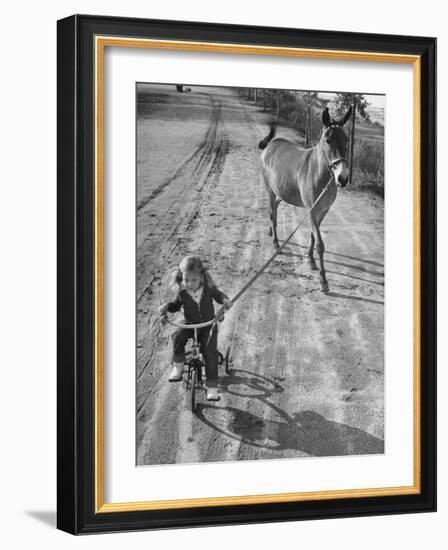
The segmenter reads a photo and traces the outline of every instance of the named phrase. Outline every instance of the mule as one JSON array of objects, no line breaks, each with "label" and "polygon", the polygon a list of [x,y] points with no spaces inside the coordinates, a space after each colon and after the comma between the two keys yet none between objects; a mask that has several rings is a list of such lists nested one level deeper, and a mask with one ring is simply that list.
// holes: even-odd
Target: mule
[{"label": "mule", "polygon": [[281,201],[299,207],[310,209],[328,183],[328,188],[310,212],[311,235],[308,256],[311,269],[317,270],[314,254],[314,245],[319,256],[320,274],[320,287],[323,292],[328,292],[329,288],[324,265],[324,244],[320,230],[320,225],[337,197],[337,186],[343,187],[347,184],[349,175],[346,162],[347,137],[343,127],[350,118],[352,111],[351,107],[340,120],[331,119],[327,107],[322,114],[323,130],[315,147],[304,149],[294,142],[284,138],[276,137],[276,126],[272,124],[269,133],[259,144],[261,151],[261,167],[262,177],[270,199],[270,223],[269,234],[273,236],[274,246],[279,247],[277,232],[277,209]]}]

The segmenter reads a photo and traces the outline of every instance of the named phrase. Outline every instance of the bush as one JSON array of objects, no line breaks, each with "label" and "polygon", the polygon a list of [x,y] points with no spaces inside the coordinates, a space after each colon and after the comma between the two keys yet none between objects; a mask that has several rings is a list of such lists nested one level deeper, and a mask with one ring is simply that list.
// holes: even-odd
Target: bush
[{"label": "bush", "polygon": [[384,177],[384,157],[383,144],[376,142],[368,142],[364,140],[360,140],[355,146],[354,157],[354,163],[363,173],[377,177]]},{"label": "bush", "polygon": [[354,170],[357,172],[359,181],[357,183],[362,187],[368,187],[373,185],[373,190],[380,195],[384,195],[384,146],[383,142],[359,140],[355,145],[354,152]]}]

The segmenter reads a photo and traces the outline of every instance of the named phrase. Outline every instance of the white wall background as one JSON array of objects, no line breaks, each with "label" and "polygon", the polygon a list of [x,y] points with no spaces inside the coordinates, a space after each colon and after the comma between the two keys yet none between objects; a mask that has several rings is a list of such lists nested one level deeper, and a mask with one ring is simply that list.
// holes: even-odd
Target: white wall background
[{"label": "white wall background", "polygon": [[[1,179],[0,222],[0,247],[2,258],[0,273],[0,417],[1,421],[0,470],[0,540],[5,548],[45,546],[47,550],[55,548],[120,548],[124,545],[143,545],[152,548],[178,546],[184,550],[206,544],[218,549],[253,544],[256,548],[291,547],[376,549],[400,547],[412,550],[426,546],[437,549],[446,547],[446,527],[448,519],[448,445],[446,435],[448,423],[448,400],[443,397],[448,386],[445,308],[448,304],[446,286],[448,261],[445,246],[439,245],[439,389],[439,513],[343,520],[333,520],[261,525],[162,531],[76,538],[55,530],[56,416],[56,20],[74,13],[110,15],[384,33],[437,36],[439,40],[439,157],[439,206],[448,203],[448,193],[442,169],[448,144],[444,98],[448,97],[448,38],[443,3],[431,0],[401,4],[385,0],[363,3],[357,0],[308,2],[249,0],[228,0],[224,2],[167,0],[159,2],[75,0],[53,3],[15,1],[3,7],[0,40],[0,165]],[[439,239],[448,234],[448,217],[440,210]]]}]

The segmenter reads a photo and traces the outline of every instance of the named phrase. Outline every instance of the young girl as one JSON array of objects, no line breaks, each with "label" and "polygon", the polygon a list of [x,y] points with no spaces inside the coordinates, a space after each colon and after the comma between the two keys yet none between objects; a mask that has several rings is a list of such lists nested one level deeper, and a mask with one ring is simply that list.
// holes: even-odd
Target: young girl
[{"label": "young girl", "polygon": [[[173,275],[171,286],[178,290],[175,299],[160,306],[159,311],[162,315],[168,312],[176,312],[182,308],[186,324],[192,324],[202,323],[213,319],[215,315],[213,301],[214,300],[228,309],[232,306],[231,300],[217,288],[199,257],[187,256],[179,263],[179,268]],[[218,373],[217,329],[214,330],[208,344],[209,332],[211,327],[198,328],[198,338],[205,364],[207,383],[207,400],[219,401],[217,385]],[[185,346],[189,338],[193,337],[193,329],[178,329],[173,336],[173,368],[168,381],[173,382],[181,380],[184,366],[185,352]]]}]

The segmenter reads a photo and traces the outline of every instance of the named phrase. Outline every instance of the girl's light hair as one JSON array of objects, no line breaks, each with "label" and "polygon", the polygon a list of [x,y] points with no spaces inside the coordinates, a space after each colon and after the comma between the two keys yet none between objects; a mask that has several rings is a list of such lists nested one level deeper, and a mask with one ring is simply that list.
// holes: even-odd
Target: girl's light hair
[{"label": "girl's light hair", "polygon": [[174,271],[171,276],[170,285],[169,285],[172,290],[177,291],[181,288],[183,279],[183,273],[188,272],[197,272],[201,277],[202,283],[210,287],[215,285],[214,281],[200,258],[195,256],[186,256],[181,261],[177,270]]}]

